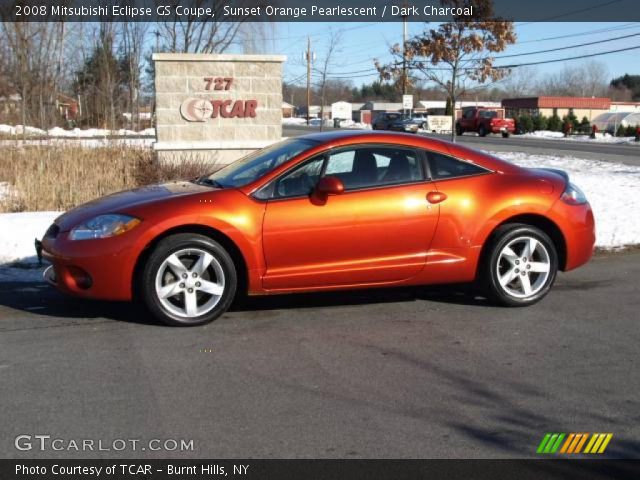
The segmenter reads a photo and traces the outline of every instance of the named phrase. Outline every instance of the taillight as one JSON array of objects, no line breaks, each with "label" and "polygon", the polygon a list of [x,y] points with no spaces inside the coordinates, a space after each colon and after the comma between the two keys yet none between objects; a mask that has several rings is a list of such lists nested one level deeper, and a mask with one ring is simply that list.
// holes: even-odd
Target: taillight
[{"label": "taillight", "polygon": [[584,193],[575,185],[569,182],[567,185],[565,190],[561,197],[564,202],[570,205],[579,205],[587,203],[587,199]]}]

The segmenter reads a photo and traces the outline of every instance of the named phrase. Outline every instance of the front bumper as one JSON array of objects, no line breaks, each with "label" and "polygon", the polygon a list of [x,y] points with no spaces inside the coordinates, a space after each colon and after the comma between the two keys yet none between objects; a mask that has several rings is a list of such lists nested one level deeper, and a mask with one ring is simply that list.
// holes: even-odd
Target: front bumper
[{"label": "front bumper", "polygon": [[133,270],[137,257],[131,247],[131,238],[127,234],[117,237],[103,239],[76,241],[68,240],[68,233],[62,232],[55,238],[44,237],[41,243],[42,257],[52,265],[45,270],[43,275],[45,281],[63,293],[80,297],[107,300],[130,300],[132,296],[132,286]]}]

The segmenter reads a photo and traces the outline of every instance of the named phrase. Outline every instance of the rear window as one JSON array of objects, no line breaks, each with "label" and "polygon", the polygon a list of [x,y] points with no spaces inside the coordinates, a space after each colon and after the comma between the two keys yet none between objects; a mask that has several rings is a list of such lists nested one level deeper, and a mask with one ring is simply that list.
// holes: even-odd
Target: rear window
[{"label": "rear window", "polygon": [[483,118],[488,118],[490,119],[499,117],[497,111],[482,110],[479,112],[479,116]]}]

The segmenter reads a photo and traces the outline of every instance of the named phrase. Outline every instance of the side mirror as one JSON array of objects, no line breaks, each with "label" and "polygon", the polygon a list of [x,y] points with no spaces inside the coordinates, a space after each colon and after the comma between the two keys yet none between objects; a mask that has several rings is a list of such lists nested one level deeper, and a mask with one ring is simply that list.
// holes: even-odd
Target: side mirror
[{"label": "side mirror", "polygon": [[321,196],[325,197],[329,195],[336,195],[344,193],[344,184],[338,177],[332,176],[321,177],[316,187],[316,193]]}]

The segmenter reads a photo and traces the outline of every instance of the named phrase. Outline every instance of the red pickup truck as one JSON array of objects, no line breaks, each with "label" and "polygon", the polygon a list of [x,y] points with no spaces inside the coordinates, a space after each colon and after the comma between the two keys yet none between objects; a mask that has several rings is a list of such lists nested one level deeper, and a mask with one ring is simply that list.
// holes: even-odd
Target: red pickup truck
[{"label": "red pickup truck", "polygon": [[515,132],[515,119],[505,118],[504,109],[480,108],[474,108],[464,109],[461,116],[456,123],[456,134],[461,135],[465,132],[477,132],[482,138],[489,133],[501,133],[504,138]]}]

